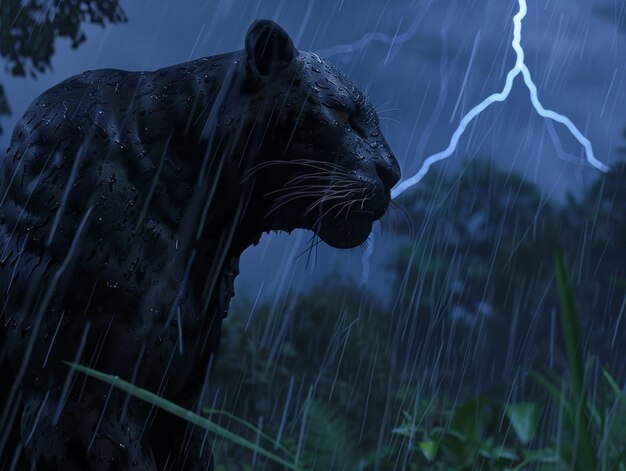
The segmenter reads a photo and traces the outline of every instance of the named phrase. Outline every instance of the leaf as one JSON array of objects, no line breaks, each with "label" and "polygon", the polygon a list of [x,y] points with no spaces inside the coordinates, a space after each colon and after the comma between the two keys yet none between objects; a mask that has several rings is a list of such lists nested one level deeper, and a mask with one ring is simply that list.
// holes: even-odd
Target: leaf
[{"label": "leaf", "polygon": [[[538,450],[533,450],[526,452],[524,461],[512,469],[511,471],[521,471],[529,469],[561,469],[556,467],[556,465],[561,463],[561,460],[559,456],[558,451],[550,448],[546,448]],[[532,464],[536,465],[540,463],[543,464],[550,464],[550,467],[542,467],[536,466],[528,467]]]},{"label": "leaf", "polygon": [[542,375],[531,371],[531,377],[533,377],[537,382],[541,384],[544,388],[552,397],[568,414],[571,413],[568,400],[564,393],[553,384],[549,379]]},{"label": "leaf", "polygon": [[617,397],[621,400],[626,400],[626,393],[623,391],[621,389],[618,385],[614,378],[613,378],[609,372],[605,371],[603,371],[603,376],[605,380],[609,385]]},{"label": "leaf", "polygon": [[484,457],[494,461],[498,460],[517,461],[521,459],[521,455],[512,449],[504,447],[500,445],[495,445],[491,442],[487,442],[482,444],[479,450],[479,454]]},{"label": "leaf", "polygon": [[327,403],[315,399],[311,399],[307,421],[307,426],[303,442],[303,450],[300,462],[311,463],[311,469],[325,471],[331,469],[349,469],[352,463],[357,463],[360,455],[358,447],[358,434],[351,430],[343,412],[335,409]]},{"label": "leaf", "polygon": [[519,440],[526,445],[532,440],[538,424],[540,416],[540,409],[538,405],[533,403],[520,403],[516,404],[511,404],[506,407],[505,412]]},{"label": "leaf", "polygon": [[432,441],[422,441],[417,443],[424,456],[429,462],[433,462],[435,458],[438,448],[438,442],[430,440]]},{"label": "leaf", "polygon": [[460,437],[466,440],[479,440],[482,432],[486,415],[485,412],[486,403],[484,399],[473,399],[465,402],[456,408],[451,423],[451,432],[453,431],[460,435]]},{"label": "leaf", "polygon": [[408,423],[409,424],[403,424],[400,426],[392,429],[392,433],[398,434],[406,437],[411,436],[416,432],[416,430],[412,424]]}]

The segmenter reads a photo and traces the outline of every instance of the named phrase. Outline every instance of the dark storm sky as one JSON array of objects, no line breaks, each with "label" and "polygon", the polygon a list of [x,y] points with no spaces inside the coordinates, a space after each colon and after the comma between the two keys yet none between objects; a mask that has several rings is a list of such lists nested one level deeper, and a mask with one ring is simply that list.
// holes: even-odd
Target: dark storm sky
[{"label": "dark storm sky", "polygon": [[[129,24],[105,28],[87,27],[88,41],[78,51],[70,50],[67,43],[59,40],[53,60],[54,70],[33,81],[0,75],[15,115],[2,121],[7,132],[0,137],[0,148],[6,148],[13,124],[37,95],[59,81],[84,70],[107,67],[135,70],[146,70],[241,48],[248,25],[256,18],[270,18],[280,23],[291,35],[298,48],[320,52],[336,51],[338,46],[353,43],[374,30],[396,38],[394,46],[376,40],[350,54],[340,53],[330,58],[358,84],[379,108],[384,131],[406,176],[415,172],[426,157],[443,149],[463,115],[486,97],[502,89],[506,74],[515,62],[511,47],[513,15],[517,12],[517,0],[138,0],[121,2],[128,16]],[[623,145],[622,131],[626,126],[626,64],[626,3],[621,0],[527,0],[529,12],[523,24],[522,44],[544,107],[566,114],[591,141],[597,158],[609,164],[616,156],[615,149]],[[596,170],[565,159],[582,160],[581,146],[558,124],[554,128],[561,140],[562,150],[556,150],[545,122],[532,109],[520,76],[507,102],[493,106],[468,128],[453,159],[493,158],[501,168],[513,169],[539,185],[551,196],[561,199],[566,191],[575,191],[595,176]],[[342,252],[319,246],[316,264],[306,267],[306,256],[293,260],[305,248],[311,234],[302,232],[291,235],[266,235],[259,246],[245,253],[237,286],[254,300],[260,290],[263,299],[289,286],[297,287],[337,266],[344,276],[359,277],[362,249]],[[381,267],[394,236],[387,234],[378,240],[373,266]],[[386,279],[374,275],[369,287],[383,293]]]}]

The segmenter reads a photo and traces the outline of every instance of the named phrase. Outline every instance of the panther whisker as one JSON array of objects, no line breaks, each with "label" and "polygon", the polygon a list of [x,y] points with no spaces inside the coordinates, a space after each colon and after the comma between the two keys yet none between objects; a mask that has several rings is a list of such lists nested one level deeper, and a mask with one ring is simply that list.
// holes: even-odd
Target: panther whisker
[{"label": "panther whisker", "polygon": [[343,206],[341,207],[337,213],[337,217],[339,217],[344,209],[346,210],[346,220],[348,220],[350,209],[355,200],[351,200],[351,201],[344,202]]},{"label": "panther whisker", "polygon": [[[305,212],[305,214],[307,214],[313,210],[315,206],[326,200],[336,199],[335,195],[334,197],[324,198],[326,199],[321,198],[317,201],[313,203],[309,206]],[[370,190],[369,189],[369,188],[365,186],[359,185],[360,189],[360,192],[357,192],[363,195]],[[354,194],[355,192],[350,190],[349,194],[345,195],[345,191],[343,195],[339,195],[339,197],[348,197],[348,199],[351,195],[350,193]],[[367,195],[364,198],[365,200],[371,196]],[[358,202],[362,199],[357,199]]]},{"label": "panther whisker", "polygon": [[314,168],[320,170],[325,170],[329,167],[345,173],[345,169],[338,164],[331,162],[321,161],[317,161],[310,159],[296,159],[292,160],[274,160],[266,161],[251,167],[243,176],[241,182],[243,182],[259,171],[275,165],[295,165],[305,167]]},{"label": "panther whisker", "polygon": [[415,225],[412,218],[411,219],[410,213],[404,206],[393,200],[392,200],[389,207],[391,211],[396,212],[401,215],[402,219],[404,220],[408,227],[408,235],[411,240],[414,237],[415,231]]},{"label": "panther whisker", "polygon": [[349,181],[340,181],[334,180],[326,183],[322,182],[300,183],[289,187],[295,189],[304,187],[311,188],[323,188],[325,192],[327,190],[343,189],[350,188],[357,189],[362,186],[359,182]]},{"label": "panther whisker", "polygon": [[340,182],[354,182],[354,180],[344,177],[335,173],[325,174],[320,172],[315,174],[310,174],[300,175],[294,178],[285,184],[288,185],[297,182],[305,181],[309,179],[317,179],[321,180],[323,179],[336,180]]},{"label": "panther whisker", "polygon": [[391,122],[396,124],[400,124],[401,122],[398,120],[393,118],[387,117],[379,117],[380,121],[383,122]]},{"label": "panther whisker", "polygon": [[386,108],[388,109],[380,110],[376,110],[377,113],[380,119],[382,113],[395,112],[402,111],[401,109],[395,108]]},{"label": "panther whisker", "polygon": [[354,200],[342,202],[336,204],[327,209],[323,214],[319,216],[314,225],[315,226],[330,212],[335,208],[338,206],[343,205],[352,204],[355,202],[360,201],[360,199],[354,199]]},{"label": "panther whisker", "polygon": [[265,196],[281,193],[288,191],[296,191],[304,189],[306,190],[319,188],[326,191],[334,187],[338,187],[339,189],[343,189],[352,187],[359,188],[362,186],[356,182],[347,182],[340,184],[327,185],[317,184],[310,184],[302,186],[293,186],[285,187],[265,193]]},{"label": "panther whisker", "polygon": [[307,244],[307,247],[294,258],[294,260],[296,260],[301,256],[306,253],[308,253],[307,258],[307,262],[306,266],[308,267],[308,264],[310,259],[310,255],[313,249],[317,247],[322,241],[315,233],[313,235]]},{"label": "panther whisker", "polygon": [[393,102],[392,100],[388,100],[380,104],[373,104],[371,109],[369,110],[372,110],[378,113],[379,111],[380,113],[380,109],[388,105]]},{"label": "panther whisker", "polygon": [[333,195],[339,195],[344,196],[349,195],[355,191],[348,189],[343,189],[329,190],[328,188],[324,188],[320,190],[304,188],[296,190],[283,195],[278,196],[276,199],[277,202],[282,201],[288,200],[295,196],[301,197],[304,196],[314,197],[318,197],[322,198],[330,194]]},{"label": "panther whisker", "polygon": [[300,158],[301,159],[285,160],[271,160],[263,162],[252,167],[250,170],[253,171],[255,167],[263,168],[268,166],[277,165],[296,165],[307,166],[322,169],[326,167],[334,168],[341,171],[345,171],[345,169],[340,165],[333,162],[325,161],[321,161],[312,159],[308,159]]},{"label": "panther whisker", "polygon": [[284,195],[282,195],[275,200],[276,202],[285,203],[298,199],[310,197],[320,197],[320,192],[304,191],[300,191],[302,192],[297,192],[291,193]]},{"label": "panther whisker", "polygon": [[353,204],[358,202],[361,201],[361,198],[357,198],[350,201],[346,202],[345,206],[340,209],[337,214],[338,217],[345,208],[346,210],[346,220],[348,219],[349,215],[351,209]]},{"label": "panther whisker", "polygon": [[306,215],[313,211],[314,210],[316,206],[320,205],[325,202],[327,202],[334,199],[343,199],[350,196],[350,194],[346,195],[339,195],[335,194],[330,196],[320,198],[314,202],[306,209],[304,214]]},{"label": "panther whisker", "polygon": [[314,196],[319,195],[319,193],[302,193],[294,196],[293,194],[285,195],[285,200],[279,202],[280,198],[275,202],[279,204],[274,204],[272,208],[265,214],[265,218],[271,214],[285,205],[294,201],[298,199],[307,198]]},{"label": "panther whisker", "polygon": [[[329,200],[340,198],[349,198],[354,195],[359,193],[354,190],[346,188],[347,189],[334,189],[330,188],[325,194],[320,196],[320,198],[312,203],[307,210],[308,213],[315,206]],[[361,189],[360,193],[363,194],[363,189]]]}]

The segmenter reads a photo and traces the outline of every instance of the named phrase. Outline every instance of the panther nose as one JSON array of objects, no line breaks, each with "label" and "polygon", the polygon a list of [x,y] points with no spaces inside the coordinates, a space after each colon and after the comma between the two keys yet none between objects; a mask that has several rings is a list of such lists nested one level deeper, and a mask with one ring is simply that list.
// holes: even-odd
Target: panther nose
[{"label": "panther nose", "polygon": [[399,165],[393,154],[388,154],[390,155],[382,159],[377,159],[376,164],[376,172],[386,189],[390,189],[399,181],[401,176]]}]

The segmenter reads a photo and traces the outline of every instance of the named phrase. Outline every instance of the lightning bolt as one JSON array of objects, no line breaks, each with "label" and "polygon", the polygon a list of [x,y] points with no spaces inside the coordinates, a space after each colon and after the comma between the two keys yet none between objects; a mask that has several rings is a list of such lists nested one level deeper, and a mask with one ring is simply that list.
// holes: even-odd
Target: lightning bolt
[{"label": "lightning bolt", "polygon": [[[372,42],[381,42],[390,46],[390,52],[392,47],[405,43],[412,39],[417,32],[420,25],[424,18],[424,15],[420,16],[416,15],[413,22],[407,30],[403,33],[398,35],[397,30],[395,35],[391,36],[381,32],[371,32],[366,34],[358,40],[352,43],[336,46],[321,50],[316,51],[319,56],[327,58],[342,54],[351,54],[365,48]],[[397,27],[400,28],[402,21]]]},{"label": "lightning bolt", "polygon": [[405,191],[420,182],[428,172],[432,164],[450,157],[455,151],[459,140],[469,124],[492,104],[505,101],[510,93],[515,79],[521,74],[529,92],[532,105],[539,115],[543,117],[565,125],[571,133],[585,149],[586,159],[591,165],[604,173],[610,169],[595,158],[591,142],[583,135],[569,118],[554,111],[546,109],[539,100],[537,87],[533,81],[530,71],[524,61],[525,55],[521,43],[522,21],[527,13],[527,7],[526,0],[518,0],[519,6],[519,12],[513,17],[514,29],[512,46],[516,54],[516,63],[507,75],[504,89],[500,92],[491,95],[472,109],[464,116],[456,130],[453,134],[449,144],[446,149],[427,158],[417,173],[399,184],[392,191],[392,198],[396,198]]},{"label": "lightning bolt", "polygon": [[[537,87],[533,81],[531,74],[524,60],[525,56],[521,43],[522,33],[522,22],[527,13],[527,5],[526,0],[518,0],[519,10],[513,19],[514,28],[512,46],[516,54],[516,61],[514,67],[508,72],[504,88],[501,92],[492,94],[479,104],[470,110],[462,119],[458,127],[452,136],[448,146],[445,150],[427,157],[418,172],[400,183],[392,189],[390,196],[394,199],[421,181],[428,172],[433,164],[450,157],[456,150],[459,140],[469,124],[492,104],[505,101],[509,96],[515,79],[521,74],[530,95],[530,100],[537,113],[544,118],[563,124],[584,148],[587,162],[601,172],[606,172],[611,169],[595,158],[591,142],[585,137],[568,117],[551,110],[546,109],[539,100]],[[374,241],[374,234],[372,233],[362,260],[363,266],[362,282],[366,283],[369,273],[369,256],[373,251]]]}]

